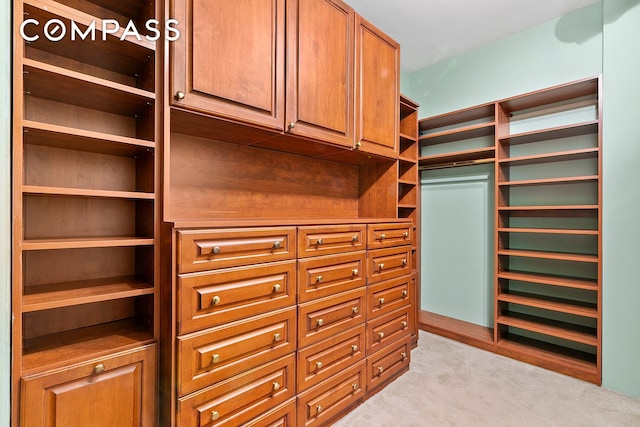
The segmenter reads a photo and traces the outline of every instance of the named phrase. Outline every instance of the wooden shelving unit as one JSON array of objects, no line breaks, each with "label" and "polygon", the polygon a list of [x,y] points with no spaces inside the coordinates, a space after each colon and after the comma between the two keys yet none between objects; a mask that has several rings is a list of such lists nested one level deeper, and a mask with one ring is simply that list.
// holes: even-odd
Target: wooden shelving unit
[{"label": "wooden shelving unit", "polygon": [[[60,375],[63,382],[73,379],[78,365],[87,364],[86,372],[79,374],[108,372],[114,364],[105,362],[98,370],[99,358],[130,360],[129,353],[138,351],[150,365],[134,387],[141,387],[144,402],[156,392],[154,367],[157,362],[153,348],[159,334],[159,252],[159,171],[156,153],[161,133],[161,105],[156,101],[161,85],[155,76],[161,65],[154,42],[129,37],[121,41],[120,34],[103,36],[96,24],[96,41],[64,39],[54,43],[41,34],[39,39],[29,43],[16,41],[14,52],[14,205],[13,310],[14,314],[12,392],[14,425],[31,425],[23,405],[42,391],[31,386],[47,375]],[[71,20],[82,27],[104,19],[116,19],[126,24],[131,18],[140,23],[159,15],[160,3],[135,1],[123,5],[113,0],[77,1],[28,0],[14,3],[16,16],[28,15],[42,24],[56,18],[70,28]],[[136,403],[142,420],[155,420],[153,405]],[[43,28],[34,26],[36,34]]]},{"label": "wooden shelving unit", "polygon": [[486,328],[427,312],[420,312],[420,327],[464,342],[599,384],[601,380],[601,355],[602,331],[601,294],[602,196],[600,78],[596,77],[421,120],[419,125],[421,154],[419,161],[421,170],[494,162],[496,171],[495,200],[495,310],[494,329]]}]

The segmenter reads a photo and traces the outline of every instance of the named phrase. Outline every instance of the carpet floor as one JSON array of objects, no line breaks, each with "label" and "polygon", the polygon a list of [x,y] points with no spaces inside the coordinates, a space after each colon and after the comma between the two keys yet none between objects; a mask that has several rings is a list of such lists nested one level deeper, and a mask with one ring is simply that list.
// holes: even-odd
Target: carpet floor
[{"label": "carpet floor", "polygon": [[572,427],[608,427],[629,426],[640,427],[640,400],[579,380],[485,351],[420,330],[419,345],[411,354],[411,370],[336,423],[333,427],[408,427],[453,426],[493,427],[508,426],[528,427],[547,426]]}]

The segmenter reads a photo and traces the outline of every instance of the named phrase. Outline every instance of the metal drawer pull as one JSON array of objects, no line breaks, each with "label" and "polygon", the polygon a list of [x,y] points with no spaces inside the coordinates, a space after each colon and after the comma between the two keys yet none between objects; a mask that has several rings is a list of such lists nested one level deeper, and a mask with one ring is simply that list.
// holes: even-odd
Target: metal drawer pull
[{"label": "metal drawer pull", "polygon": [[385,335],[384,332],[380,332],[379,331],[378,336],[380,340],[384,338]]},{"label": "metal drawer pull", "polygon": [[380,263],[379,265],[379,269],[381,272],[384,268],[384,263]]},{"label": "metal drawer pull", "polygon": [[282,243],[280,241],[276,241],[275,243],[274,241],[273,248],[278,249],[280,249],[282,247]]},{"label": "metal drawer pull", "polygon": [[282,340],[282,337],[280,333],[275,333],[274,336],[274,341],[278,342]]},{"label": "metal drawer pull", "polygon": [[324,323],[323,319],[319,318],[321,319],[317,319],[316,323],[318,327],[320,327],[324,325]]},{"label": "metal drawer pull", "polygon": [[215,364],[219,362],[220,360],[220,355],[218,354],[213,354],[212,357],[212,364]]},{"label": "metal drawer pull", "polygon": [[215,246],[212,250],[212,254],[216,255],[220,254],[221,250],[222,249],[218,246]]},{"label": "metal drawer pull", "polygon": [[318,238],[316,244],[318,245],[322,245],[324,242],[322,238]]},{"label": "metal drawer pull", "polygon": [[94,373],[96,374],[100,374],[104,372],[105,368],[104,364],[100,363],[101,364],[97,364],[94,368]]},{"label": "metal drawer pull", "polygon": [[184,100],[185,98],[185,93],[181,91],[177,91],[175,95],[175,99],[178,100]]},{"label": "metal drawer pull", "polygon": [[318,275],[316,278],[316,282],[319,283],[323,281],[324,279],[322,275]]},{"label": "metal drawer pull", "polygon": [[407,354],[406,352],[402,352],[401,354],[402,360],[406,360],[407,358]]},{"label": "metal drawer pull", "polygon": [[380,235],[380,240],[382,240],[386,239],[386,233],[385,235],[384,233]]},{"label": "metal drawer pull", "polygon": [[358,385],[359,384],[353,383],[352,386],[352,390],[355,391],[359,388]]},{"label": "metal drawer pull", "polygon": [[288,127],[289,132],[290,131],[295,128],[295,122],[290,122],[287,127]]},{"label": "metal drawer pull", "polygon": [[354,314],[358,314],[359,310],[359,309],[357,306],[352,308],[352,313]]},{"label": "metal drawer pull", "polygon": [[402,321],[401,324],[403,328],[406,328],[408,325],[407,321]]},{"label": "metal drawer pull", "polygon": [[409,232],[405,232],[404,231],[403,236],[405,239],[409,237]]},{"label": "metal drawer pull", "polygon": [[317,412],[320,413],[324,410],[323,409],[322,405],[317,405],[316,408]]},{"label": "metal drawer pull", "polygon": [[315,365],[316,365],[316,369],[318,370],[322,368],[323,367],[323,363],[321,361],[317,361]]},{"label": "metal drawer pull", "polygon": [[385,303],[385,299],[384,298],[380,298],[379,300],[379,304],[382,305]]},{"label": "metal drawer pull", "polygon": [[352,345],[351,350],[352,348],[352,352],[357,352],[358,350],[358,346],[356,345]]},{"label": "metal drawer pull", "polygon": [[406,259],[402,259],[402,265],[405,266],[407,265],[407,259],[405,258]]},{"label": "metal drawer pull", "polygon": [[273,288],[273,292],[280,292],[281,290],[281,285],[279,284],[275,284]]},{"label": "metal drawer pull", "polygon": [[377,368],[378,374],[379,375],[381,375],[384,371],[384,367],[381,366]]},{"label": "metal drawer pull", "polygon": [[221,298],[217,295],[212,298],[212,305],[216,305],[220,304],[221,300]]},{"label": "metal drawer pull", "polygon": [[357,276],[359,272],[359,270],[357,269],[353,269],[352,271],[352,275],[355,276]]},{"label": "metal drawer pull", "polygon": [[215,421],[219,419],[220,415],[218,411],[212,411],[211,414],[211,421]]},{"label": "metal drawer pull", "polygon": [[357,242],[359,240],[359,236],[358,235],[354,235],[351,240],[353,241],[351,242]]},{"label": "metal drawer pull", "polygon": [[278,382],[274,382],[273,385],[273,391],[276,392],[280,390],[281,386]]},{"label": "metal drawer pull", "polygon": [[409,296],[408,295],[408,291],[407,290],[403,290],[402,292],[402,296],[405,297]]}]

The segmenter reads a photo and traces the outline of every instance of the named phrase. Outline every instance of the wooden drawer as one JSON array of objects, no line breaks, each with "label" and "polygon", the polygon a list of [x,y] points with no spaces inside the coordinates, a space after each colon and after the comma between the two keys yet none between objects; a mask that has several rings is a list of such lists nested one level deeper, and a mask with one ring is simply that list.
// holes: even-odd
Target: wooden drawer
[{"label": "wooden drawer", "polygon": [[299,279],[298,302],[304,302],[364,286],[366,282],[366,251],[355,253],[304,259],[299,261]]},{"label": "wooden drawer", "polygon": [[216,269],[261,263],[280,261],[296,258],[295,247],[296,228],[291,227],[273,228],[204,230],[179,230],[177,238],[178,254],[178,272],[182,273]]},{"label": "wooden drawer", "polygon": [[224,324],[259,314],[270,312],[296,304],[296,261],[285,261],[278,263],[271,263],[253,267],[245,267],[218,270],[211,272],[193,273],[178,276],[178,302],[177,307],[179,322],[179,333],[183,334]]},{"label": "wooden drawer", "polygon": [[407,336],[393,345],[386,348],[372,355],[367,358],[367,392],[370,393],[386,385],[398,376],[409,369],[410,361],[410,336]]},{"label": "wooden drawer", "polygon": [[366,294],[365,289],[361,288],[318,300],[298,306],[298,349],[332,336],[340,332],[363,323],[365,319],[364,315]]},{"label": "wooden drawer", "polygon": [[298,426],[307,426],[312,425],[325,426],[330,425],[332,421],[343,415],[352,407],[363,401],[365,396],[366,364],[364,360],[328,379],[298,396],[298,411],[297,418]]},{"label": "wooden drawer", "polygon": [[368,256],[368,266],[367,270],[368,278],[368,284],[370,285],[377,282],[411,274],[411,246],[396,247],[369,251]]},{"label": "wooden drawer", "polygon": [[297,389],[299,393],[340,372],[364,358],[365,352],[365,324],[339,334],[297,352]]},{"label": "wooden drawer", "polygon": [[411,316],[410,314],[412,307],[409,306],[367,322],[366,333],[367,356],[400,339],[410,335]]},{"label": "wooden drawer", "polygon": [[413,244],[414,240],[412,223],[406,222],[401,223],[392,223],[370,224],[367,229],[367,249],[374,249]]},{"label": "wooden drawer", "polygon": [[298,228],[298,257],[301,258],[324,255],[364,250],[366,249],[366,225],[342,225],[340,226],[324,226],[302,227]]},{"label": "wooden drawer", "polygon": [[405,276],[377,283],[367,287],[367,320],[370,321],[378,317],[409,305],[413,296],[412,276]]},{"label": "wooden drawer", "polygon": [[184,336],[178,338],[178,395],[182,396],[234,375],[295,351],[296,347],[296,307],[269,314],[243,320],[223,327],[215,328]]},{"label": "wooden drawer", "polygon": [[244,424],[243,427],[261,427],[265,426],[272,427],[296,427],[296,399],[292,397],[289,401],[275,409]]},{"label": "wooden drawer", "polygon": [[31,427],[46,426],[151,426],[156,425],[157,397],[156,359],[157,347],[153,345],[93,360],[82,364],[21,379],[21,419],[18,425]]},{"label": "wooden drawer", "polygon": [[292,398],[295,394],[295,375],[294,371],[295,355],[285,357],[248,371],[178,400],[177,418],[179,427],[226,426],[235,427],[251,421],[277,406]]}]

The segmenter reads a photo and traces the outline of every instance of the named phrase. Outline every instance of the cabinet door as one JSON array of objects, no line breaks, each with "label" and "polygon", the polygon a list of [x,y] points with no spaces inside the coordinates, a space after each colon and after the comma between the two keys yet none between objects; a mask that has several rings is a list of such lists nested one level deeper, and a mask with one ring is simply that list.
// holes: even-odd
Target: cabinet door
[{"label": "cabinet door", "polygon": [[180,39],[171,43],[171,89],[173,105],[226,117],[252,124],[262,125],[282,130],[284,117],[284,35],[285,13],[284,0],[176,0],[173,4],[173,17],[179,21],[182,32]]},{"label": "cabinet door", "polygon": [[399,106],[399,62],[400,45],[357,14],[356,17],[356,145],[360,150],[374,154],[390,157],[397,157],[397,150]]},{"label": "cabinet door", "polygon": [[287,105],[286,120],[288,132],[294,134],[318,139],[346,146],[353,146],[353,40],[354,10],[340,0],[293,0],[287,2]]},{"label": "cabinet door", "polygon": [[21,425],[25,427],[36,426],[90,426],[94,427],[127,426],[148,426],[155,425],[156,379],[156,346],[152,345],[144,349],[132,351],[92,361],[75,367],[28,377],[22,379]]}]

